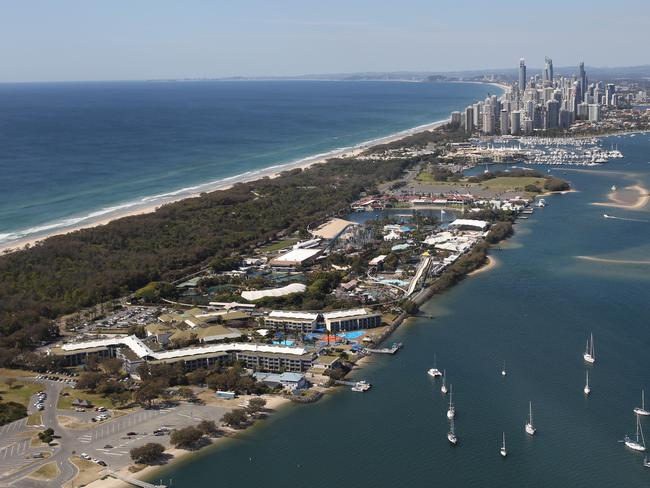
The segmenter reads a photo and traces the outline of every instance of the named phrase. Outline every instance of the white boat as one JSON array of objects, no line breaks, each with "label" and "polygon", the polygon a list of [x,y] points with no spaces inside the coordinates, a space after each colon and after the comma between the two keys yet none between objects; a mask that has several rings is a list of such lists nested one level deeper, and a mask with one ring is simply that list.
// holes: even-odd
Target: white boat
[{"label": "white boat", "polygon": [[363,392],[367,391],[371,388],[371,384],[363,380],[359,380],[355,385],[351,387],[351,391],[358,392]]},{"label": "white boat", "polygon": [[583,357],[585,361],[591,364],[595,363],[595,356],[594,347],[593,332],[588,339],[587,342],[585,352],[583,353]]},{"label": "white boat", "polygon": [[603,214],[603,217],[606,218],[613,218],[607,214]]},{"label": "white boat", "polygon": [[545,199],[542,198],[541,200],[540,198],[536,205],[538,208],[542,208],[546,206],[546,202]]},{"label": "white boat", "polygon": [[453,395],[452,386],[450,383],[449,389],[449,393],[450,397],[449,402],[449,407],[447,413],[447,418],[451,420],[453,420],[455,416],[455,407],[453,403]]},{"label": "white boat", "polygon": [[641,426],[639,415],[635,416],[636,420],[636,434],[634,439],[627,435],[625,436],[624,441],[625,445],[632,450],[644,452],[646,450],[645,443]]},{"label": "white boat", "polygon": [[506,369],[506,365],[505,360],[503,363],[503,367],[501,373],[502,376],[506,376],[507,374]]},{"label": "white boat", "polygon": [[429,375],[435,378],[444,376],[442,374],[442,373],[437,367],[436,355],[434,353],[434,367],[429,369],[427,372]]},{"label": "white boat", "polygon": [[612,191],[616,191],[617,189],[618,188],[614,185],[612,185],[611,190]]},{"label": "white boat", "polygon": [[650,468],[650,463],[647,458],[646,456],[643,463],[644,467]]},{"label": "white boat", "polygon": [[444,370],[443,373],[441,389],[441,393],[446,394],[448,390],[446,384],[446,370]]},{"label": "white boat", "polygon": [[502,439],[502,447],[501,445],[500,453],[502,457],[506,457],[507,455],[506,445],[505,438],[505,432],[503,432]]},{"label": "white boat", "polygon": [[587,370],[586,372],[586,382],[585,386],[583,390],[585,395],[589,395],[591,390],[589,384],[589,375]]},{"label": "white boat", "polygon": [[642,400],[641,407],[638,407],[634,408],[634,412],[636,415],[645,416],[650,416],[650,411],[649,411],[645,409],[644,394],[644,390],[642,390]]},{"label": "white boat", "polygon": [[529,402],[529,414],[528,419],[525,425],[525,432],[532,436],[536,434],[536,430],[533,424],[532,409],[532,402]]},{"label": "white boat", "polygon": [[450,444],[455,445],[458,443],[458,439],[455,433],[454,423],[454,419],[452,417],[451,419],[450,426],[450,430],[447,435],[447,438]]}]

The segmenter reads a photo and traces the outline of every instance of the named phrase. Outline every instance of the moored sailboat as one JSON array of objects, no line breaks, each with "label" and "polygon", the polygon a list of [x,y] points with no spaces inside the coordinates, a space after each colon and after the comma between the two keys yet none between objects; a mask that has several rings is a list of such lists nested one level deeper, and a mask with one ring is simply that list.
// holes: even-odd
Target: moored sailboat
[{"label": "moored sailboat", "polygon": [[529,402],[529,414],[528,419],[525,425],[525,429],[526,433],[532,436],[536,434],[536,429],[533,424],[532,409],[532,402]]},{"label": "moored sailboat", "polygon": [[427,373],[431,376],[435,378],[443,376],[442,375],[441,371],[437,368],[437,363],[436,356],[434,353],[434,367],[429,369]]},{"label": "moored sailboat", "polygon": [[502,447],[501,445],[500,453],[502,457],[506,457],[507,455],[506,445],[505,438],[505,432],[503,432],[502,437]]},{"label": "moored sailboat", "polygon": [[449,390],[449,396],[450,394],[449,401],[449,407],[447,413],[447,418],[451,420],[454,419],[455,415],[455,407],[453,403],[453,395],[452,386],[450,383]]},{"label": "moored sailboat", "polygon": [[503,365],[501,373],[502,376],[506,376],[507,375],[506,368],[506,363],[504,359],[503,364]]},{"label": "moored sailboat", "polygon": [[583,390],[585,395],[589,395],[591,391],[589,384],[589,373],[590,372],[586,371],[586,382],[585,386]]},{"label": "moored sailboat", "polygon": [[593,334],[590,334],[590,336],[587,342],[586,348],[584,354],[583,352],[583,357],[585,361],[591,364],[595,363],[595,358],[594,345]]},{"label": "moored sailboat", "polygon": [[634,439],[628,435],[625,436],[624,441],[625,445],[632,450],[644,452],[646,449],[643,433],[640,422],[639,415],[635,416],[636,420],[636,434]]},{"label": "moored sailboat", "polygon": [[458,443],[458,439],[455,433],[454,420],[452,416],[450,423],[450,430],[447,435],[447,438],[450,444],[455,445]]},{"label": "moored sailboat", "polygon": [[635,407],[633,412],[637,415],[646,416],[650,416],[650,411],[646,410],[645,407],[644,394],[644,390],[642,390],[642,400],[641,407]]},{"label": "moored sailboat", "polygon": [[441,392],[444,394],[446,394],[448,390],[447,391],[446,380],[446,370],[443,370],[442,383],[441,388]]}]

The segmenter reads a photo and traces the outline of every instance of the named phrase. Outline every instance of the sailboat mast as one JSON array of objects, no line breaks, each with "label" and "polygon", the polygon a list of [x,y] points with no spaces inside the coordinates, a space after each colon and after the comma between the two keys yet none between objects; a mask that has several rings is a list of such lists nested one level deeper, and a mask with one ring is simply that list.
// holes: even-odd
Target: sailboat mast
[{"label": "sailboat mast", "polygon": [[529,402],[529,422],[531,426],[533,425],[532,410],[532,402]]}]

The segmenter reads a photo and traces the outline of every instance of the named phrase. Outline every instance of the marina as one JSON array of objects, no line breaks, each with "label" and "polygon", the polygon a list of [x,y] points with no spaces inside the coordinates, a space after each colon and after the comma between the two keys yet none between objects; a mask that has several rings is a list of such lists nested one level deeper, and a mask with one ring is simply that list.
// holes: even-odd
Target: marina
[{"label": "marina", "polygon": [[[545,198],[548,203],[543,212],[536,212],[498,252],[499,266],[469,279],[424,305],[421,314],[399,328],[390,339],[404,343],[404,353],[396,357],[372,356],[352,378],[363,378],[374,386],[368,395],[353,395],[344,390],[306,409],[291,408],[279,413],[243,442],[238,442],[169,472],[175,483],[209,483],[218,468],[223,483],[262,484],[275,488],[285,486],[287,472],[314,473],[322,468],[322,459],[305,452],[304,445],[318,438],[316,449],[333,450],[345,443],[365,446],[354,456],[337,458],[337,470],[324,478],[311,478],[313,487],[326,488],[340,482],[384,488],[406,484],[420,488],[436,485],[475,486],[477,479],[487,486],[544,488],[569,485],[578,487],[647,486],[650,470],[644,467],[642,455],[617,443],[626,432],[636,434],[632,409],[641,406],[641,389],[647,387],[650,359],[646,350],[650,335],[643,318],[650,314],[647,298],[647,265],[628,266],[579,260],[575,255],[606,256],[639,261],[650,249],[650,228],[638,222],[622,221],[618,232],[603,232],[602,210],[588,204],[603,200],[612,183],[620,187],[631,184],[613,168],[598,168],[599,173],[571,173],[571,182],[579,192]],[[647,138],[618,139],[627,171],[638,173],[646,188],[650,182]],[[458,446],[452,450],[446,435],[451,431],[446,416],[449,398],[438,393],[442,382],[426,374],[434,365],[433,350],[442,360],[434,366],[455,384],[452,400],[462,408],[453,424]],[[595,364],[589,365],[582,356],[590,333],[600,342]],[[536,436],[524,432],[531,399]],[[508,456],[504,460],[499,453],[504,431]],[[589,370],[591,394],[585,398],[586,366]],[[249,456],[256,460],[256,472],[247,469]],[[331,431],[331,439],[319,435],[325,424]],[[374,470],[358,470],[359,463],[374,466]],[[407,451],[390,445],[410,445]],[[622,217],[632,213],[619,210]]]}]

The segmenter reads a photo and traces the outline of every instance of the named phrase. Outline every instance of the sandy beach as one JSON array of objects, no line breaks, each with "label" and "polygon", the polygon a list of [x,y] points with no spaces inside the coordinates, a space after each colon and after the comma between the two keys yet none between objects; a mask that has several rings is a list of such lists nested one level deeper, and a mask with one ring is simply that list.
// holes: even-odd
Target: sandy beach
[{"label": "sandy beach", "polygon": [[488,271],[494,268],[498,265],[498,261],[493,256],[487,255],[486,258],[487,260],[485,264],[479,268],[467,274],[469,275],[466,276],[472,276],[487,272]]},{"label": "sandy beach", "polygon": [[238,183],[254,181],[264,178],[276,178],[283,172],[298,168],[305,169],[317,164],[324,163],[329,159],[356,156],[372,147],[396,141],[414,134],[421,132],[434,130],[449,121],[441,120],[402,131],[383,137],[361,143],[357,145],[339,149],[326,153],[320,154],[284,164],[274,166],[264,169],[248,172],[244,174],[214,181],[192,187],[184,191],[172,192],[160,198],[154,203],[146,203],[130,205],[118,205],[116,210],[105,213],[100,217],[85,219],[76,224],[64,227],[58,227],[51,230],[33,234],[4,243],[0,243],[0,253],[6,253],[19,250],[27,245],[31,246],[52,236],[70,233],[79,230],[106,224],[117,219],[154,212],[163,205],[199,196],[204,193],[228,189]]},{"label": "sandy beach", "polygon": [[641,210],[645,208],[650,201],[650,194],[647,189],[639,184],[630,186],[623,188],[625,189],[611,191],[608,195],[609,202],[595,202],[591,205],[615,208],[620,208],[630,210]]}]

